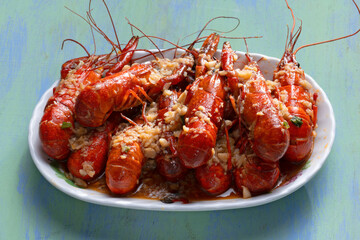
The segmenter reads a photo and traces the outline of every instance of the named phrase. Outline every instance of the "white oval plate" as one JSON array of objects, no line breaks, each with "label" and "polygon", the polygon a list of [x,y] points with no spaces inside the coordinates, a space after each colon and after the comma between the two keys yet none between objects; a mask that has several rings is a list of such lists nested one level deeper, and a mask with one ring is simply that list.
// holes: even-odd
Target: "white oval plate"
[{"label": "white oval plate", "polygon": [[[91,190],[78,188],[67,183],[64,179],[59,177],[49,164],[48,156],[42,151],[41,144],[39,137],[39,123],[41,119],[46,102],[52,94],[53,87],[57,85],[58,81],[53,84],[43,95],[36,106],[30,121],[28,141],[31,155],[36,166],[44,177],[55,187],[61,191],[73,197],[84,201],[102,205],[134,209],[176,211],[194,211],[217,210],[252,207],[268,203],[284,197],[294,192],[306,183],[317,173],[324,163],[331,149],[335,136],[335,120],[332,107],[325,93],[315,81],[307,74],[306,79],[312,84],[313,88],[318,94],[318,122],[317,135],[312,155],[308,161],[306,168],[302,169],[295,179],[282,186],[275,189],[269,193],[247,199],[233,199],[202,201],[198,201],[187,204],[183,204],[178,202],[171,204],[166,204],[157,200],[114,197]],[[252,56],[257,60],[262,59],[259,64],[267,80],[272,79],[272,75],[279,59],[253,53]],[[238,62],[240,66],[246,61],[243,52],[236,52],[239,56]],[[174,54],[173,51],[165,52],[165,57],[172,58]],[[134,57],[142,56],[148,54],[145,52],[137,52]],[[215,55],[220,57],[220,50]],[[146,58],[141,61],[150,60]]]}]

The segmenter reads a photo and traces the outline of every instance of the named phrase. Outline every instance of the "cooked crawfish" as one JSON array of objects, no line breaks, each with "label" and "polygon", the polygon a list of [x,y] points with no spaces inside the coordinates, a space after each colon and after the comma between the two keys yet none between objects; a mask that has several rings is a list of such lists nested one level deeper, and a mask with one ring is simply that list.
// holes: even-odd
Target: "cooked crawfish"
[{"label": "cooked crawfish", "polygon": [[[310,83],[307,82],[304,71],[300,68],[300,64],[296,60],[293,50],[297,40],[301,32],[301,25],[299,31],[293,35],[293,28],[291,31],[290,38],[284,53],[279,63],[274,72],[273,80],[281,85],[275,91],[276,98],[286,105],[286,110],[284,116],[289,125],[290,139],[290,144],[284,157],[287,161],[297,163],[306,159],[311,154],[314,142],[315,134],[315,128],[317,120],[316,94],[312,95],[309,91],[312,87]],[[292,13],[292,9],[288,6]]]},{"label": "cooked crawfish", "polygon": [[131,131],[134,126],[130,126],[122,132],[124,139],[121,143],[113,142],[108,158],[105,171],[106,179],[107,186],[109,187],[110,191],[116,194],[125,194],[130,192],[135,189],[139,182],[138,180],[140,176],[142,167],[145,159],[141,148],[141,144],[139,140],[128,135]]},{"label": "cooked crawfish", "polygon": [[218,195],[226,191],[230,188],[232,182],[232,178],[231,165],[229,167],[228,163],[231,158],[231,152],[227,147],[227,140],[225,135],[222,135],[217,141],[215,148],[215,152],[210,160],[206,164],[199,167],[195,169],[196,177],[199,184],[203,190],[212,195]]},{"label": "cooked crawfish", "polygon": [[[67,167],[69,171],[73,176],[81,179],[86,181],[90,181],[96,178],[103,173],[106,165],[110,143],[114,129],[119,125],[121,118],[119,114],[113,114],[107,121],[104,125],[96,129],[92,129],[85,134],[80,134],[79,138],[74,138],[74,142],[70,138],[71,146],[74,146],[73,152],[70,155],[67,162]],[[80,131],[85,128],[80,127]]]},{"label": "cooked crawfish", "polygon": [[183,116],[186,108],[181,102],[181,101],[185,100],[185,93],[181,94],[180,92],[175,91],[165,90],[163,94],[159,97],[158,102],[158,115],[157,117],[159,126],[162,130],[162,135],[159,141],[162,148],[161,152],[156,156],[156,160],[158,172],[163,176],[169,181],[176,181],[183,177],[187,171],[187,168],[181,164],[180,160],[178,156],[177,148],[178,138],[174,135],[174,131],[178,131],[182,128],[182,123],[181,116]]},{"label": "cooked crawfish", "polygon": [[[79,123],[85,126],[92,127],[101,126],[113,111],[122,111],[140,104],[139,96],[152,97],[156,97],[164,86],[166,84],[176,84],[187,75],[185,69],[191,68],[193,64],[193,60],[191,56],[186,57],[173,60],[163,59],[154,60],[150,63],[135,64],[128,69],[102,79],[96,83],[87,86],[78,96],[75,107],[76,119]],[[161,65],[168,65],[166,69]],[[188,67],[184,68],[185,64]]]},{"label": "cooked crawfish", "polygon": [[[293,31],[295,26],[295,16],[287,1],[285,0],[288,8],[291,12],[293,20],[293,25],[290,34],[289,42],[288,42],[284,53],[276,69],[275,69],[273,78],[275,82],[279,83],[280,87],[275,90],[276,97],[286,106],[287,111],[284,117],[289,124],[290,138],[290,145],[284,157],[288,162],[298,163],[307,159],[311,154],[313,147],[316,134],[315,131],[317,120],[317,108],[316,104],[317,94],[310,91],[312,87],[310,83],[306,80],[304,72],[300,67],[300,65],[296,60],[295,56],[298,51],[303,48],[320,44],[341,40],[355,35],[359,33],[360,29],[359,29],[352,34],[337,38],[301,46],[294,51],[294,47],[302,31],[302,26],[300,26],[298,31],[294,35]],[[352,0],[359,14],[360,14],[360,9],[354,0]]]},{"label": "cooked crawfish", "polygon": [[[238,168],[234,169],[234,179],[236,186],[243,196],[245,198],[271,191],[276,185],[280,175],[279,162],[266,162],[261,159],[254,154],[245,154],[245,159],[243,164]],[[247,195],[247,191],[249,191],[251,195]]]},{"label": "cooked crawfish", "polygon": [[291,49],[288,48],[285,53],[275,71],[274,72],[274,81],[280,83],[281,87],[277,88],[275,94],[276,98],[285,104],[287,111],[284,116],[289,125],[290,139],[290,144],[283,158],[291,162],[300,162],[307,158],[307,156],[311,153],[315,136],[314,129],[316,125],[317,117],[316,94],[314,98],[310,92],[311,86],[307,81],[303,70],[299,66],[295,59],[295,55],[292,54]]},{"label": "cooked crawfish", "polygon": [[[228,83],[233,95],[239,95],[238,103],[239,109],[239,113],[244,124],[250,131],[250,136],[252,143],[252,147],[256,155],[263,159],[264,161],[273,162],[277,161],[283,157],[289,145],[289,133],[284,119],[277,108],[269,91],[264,78],[256,61],[246,53],[248,64],[244,67],[242,71],[237,72],[238,84],[236,84],[236,80],[232,62],[223,57],[223,67],[229,71]],[[233,54],[229,43],[224,43],[223,55],[228,56],[233,56]],[[238,88],[239,82],[241,87],[240,92]]]},{"label": "cooked crawfish", "polygon": [[90,71],[94,59],[90,58],[87,62],[77,68],[74,73],[68,74],[66,78],[61,81],[58,87],[54,90],[54,94],[48,101],[44,111],[44,114],[40,122],[39,133],[43,149],[51,158],[58,160],[66,159],[70,153],[69,142],[70,137],[73,135],[74,119],[73,115],[75,102],[74,102],[81,85],[86,85],[99,79],[100,79],[100,74],[95,71]]},{"label": "cooked crawfish", "polygon": [[230,135],[232,154],[232,159],[234,182],[238,191],[243,198],[248,198],[252,196],[271,191],[276,185],[278,181],[280,173],[279,161],[273,162],[266,162],[255,154],[250,143],[249,132],[243,125],[241,128],[235,128]]},{"label": "cooked crawfish", "polygon": [[179,137],[178,148],[179,156],[183,165],[189,168],[195,168],[204,165],[212,157],[216,141],[218,128],[222,120],[224,105],[225,94],[223,77],[219,75],[218,71],[211,71],[209,75],[205,73],[210,63],[216,66],[216,62],[211,59],[216,50],[220,37],[216,34],[211,34],[206,40],[200,50],[196,63],[196,80],[191,86],[185,103],[189,107],[185,116],[185,125]]},{"label": "cooked crawfish", "polygon": [[[44,111],[44,114],[40,123],[40,127],[39,131],[40,137],[44,151],[52,158],[59,160],[65,159],[70,155],[69,140],[73,134],[75,103],[77,97],[82,89],[89,84],[95,83],[100,80],[102,74],[106,68],[106,66],[93,70],[94,65],[107,65],[109,55],[101,55],[99,56],[95,56],[83,57],[70,60],[63,64],[61,72],[62,79],[59,84],[54,90],[54,94],[48,101]],[[125,50],[131,52],[122,52],[128,57],[120,58],[119,62],[124,64],[129,62],[133,53],[132,48],[137,46],[138,38],[133,37],[129,42]],[[117,70],[121,70],[119,67]]]},{"label": "cooked crawfish", "polygon": [[111,191],[116,194],[125,194],[129,193],[135,189],[139,182],[142,167],[146,159],[150,158],[154,159],[160,150],[159,141],[161,130],[155,123],[157,115],[157,105],[153,102],[145,116],[146,120],[138,118],[135,122],[131,122],[134,125],[125,127],[120,125],[117,133],[113,137],[105,172],[107,185]]}]

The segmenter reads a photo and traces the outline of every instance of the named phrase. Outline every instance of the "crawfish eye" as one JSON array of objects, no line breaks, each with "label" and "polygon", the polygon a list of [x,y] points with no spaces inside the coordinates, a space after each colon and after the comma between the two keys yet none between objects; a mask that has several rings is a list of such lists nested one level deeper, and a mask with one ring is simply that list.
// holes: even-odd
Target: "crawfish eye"
[{"label": "crawfish eye", "polygon": [[296,66],[300,68],[300,63],[298,61],[296,65],[298,65]]}]

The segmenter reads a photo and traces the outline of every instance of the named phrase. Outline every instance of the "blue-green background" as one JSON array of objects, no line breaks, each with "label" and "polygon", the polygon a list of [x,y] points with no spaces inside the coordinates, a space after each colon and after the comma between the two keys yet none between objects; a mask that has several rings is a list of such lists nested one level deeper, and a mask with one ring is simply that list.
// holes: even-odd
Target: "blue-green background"
[{"label": "blue-green background", "polygon": [[[88,0],[42,0],[14,1],[0,0],[0,157],[0,239],[300,239],[360,239],[360,161],[359,157],[360,81],[360,34],[352,38],[299,51],[297,58],[303,69],[315,79],[326,92],[334,108],[337,123],[336,138],[331,153],[322,169],[309,183],[291,195],[270,204],[246,209],[206,212],[159,212],[130,210],[99,206],[74,199],[55,189],[43,178],[32,162],[27,141],[28,125],[34,107],[41,96],[59,76],[60,66],[66,60],[84,55],[83,49],[69,42],[61,52],[62,39],[72,38],[82,42],[90,51],[94,50],[90,30],[85,22],[65,9],[64,5],[83,15],[88,7]],[[164,0],[142,1],[107,1],[113,15],[121,43],[127,42],[131,35],[130,29],[123,17],[128,17],[130,21],[149,34],[163,37],[175,42],[180,38],[198,30],[213,16],[235,16],[241,19],[241,25],[233,35],[249,36],[262,35],[262,39],[248,41],[250,51],[278,57],[283,53],[287,30],[286,24],[292,25],[291,15],[284,2],[279,0],[172,1]],[[344,35],[356,31],[360,25],[360,18],[350,0],[307,0],[299,1],[289,0],[297,17],[303,19],[303,31],[298,43],[300,45]],[[93,0],[94,17],[103,30],[113,39],[112,28],[104,7],[99,0]],[[235,23],[220,19],[210,27],[229,30]],[[103,53],[109,50],[109,44],[97,36],[97,53]],[[232,40],[233,49],[244,50],[244,43],[239,40]],[[144,38],[140,47],[153,48]],[[157,41],[159,47],[170,47],[162,42]]]}]

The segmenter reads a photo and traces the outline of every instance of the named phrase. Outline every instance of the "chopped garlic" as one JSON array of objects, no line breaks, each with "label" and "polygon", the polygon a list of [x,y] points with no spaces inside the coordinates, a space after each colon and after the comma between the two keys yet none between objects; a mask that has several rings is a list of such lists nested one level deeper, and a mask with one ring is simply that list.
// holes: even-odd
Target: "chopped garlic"
[{"label": "chopped garlic", "polygon": [[211,69],[215,67],[216,63],[216,61],[208,61],[210,62],[205,62],[205,65],[207,69]]},{"label": "chopped garlic", "polygon": [[168,147],[170,145],[168,141],[164,138],[160,138],[159,141],[160,145],[164,148]]},{"label": "chopped garlic", "polygon": [[243,193],[243,197],[244,199],[251,198],[251,194],[248,188],[244,186],[242,186]]},{"label": "chopped garlic", "polygon": [[147,158],[155,158],[156,156],[156,151],[152,148],[144,148],[144,156]]}]

